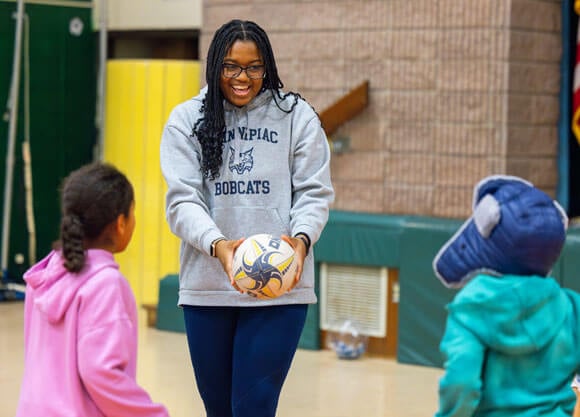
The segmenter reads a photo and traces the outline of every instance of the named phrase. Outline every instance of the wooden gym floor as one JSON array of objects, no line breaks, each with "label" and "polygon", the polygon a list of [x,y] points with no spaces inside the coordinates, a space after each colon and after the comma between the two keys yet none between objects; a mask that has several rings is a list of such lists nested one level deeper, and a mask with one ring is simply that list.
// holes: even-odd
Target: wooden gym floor
[{"label": "wooden gym floor", "polygon": [[[336,359],[335,353],[327,350],[315,351],[299,349],[281,395],[277,417],[426,417],[435,413],[437,405],[437,383],[442,373],[441,369],[419,366],[404,365],[390,359],[364,357],[353,361]],[[184,334],[157,330],[146,326],[146,318],[143,310],[140,325],[138,368],[138,380],[148,391],[154,400],[165,404],[173,417],[204,417],[203,407],[196,390]],[[23,302],[0,302],[0,416],[7,417],[15,415],[23,364]]]}]

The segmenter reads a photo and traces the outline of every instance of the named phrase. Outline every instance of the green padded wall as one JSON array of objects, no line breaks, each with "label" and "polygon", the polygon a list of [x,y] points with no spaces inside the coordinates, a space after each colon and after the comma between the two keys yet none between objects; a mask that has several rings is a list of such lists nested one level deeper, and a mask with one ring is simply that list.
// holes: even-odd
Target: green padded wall
[{"label": "green padded wall", "polygon": [[560,281],[562,286],[569,288],[576,291],[580,292],[580,229],[577,225],[569,229],[567,236],[566,244],[559,260],[554,269],[553,274]]},{"label": "green padded wall", "polygon": [[315,258],[317,262],[325,262],[352,265],[389,266],[398,266],[400,259],[399,243],[407,217],[378,215],[351,212],[331,211],[328,222],[319,241],[315,246]]},{"label": "green padded wall", "polygon": [[[22,143],[24,139],[24,103],[25,60],[28,56],[30,67],[30,139],[32,162],[34,213],[36,221],[36,254],[38,260],[50,249],[53,241],[58,238],[59,213],[58,188],[62,180],[70,171],[91,160],[96,135],[95,126],[96,86],[96,39],[91,27],[91,7],[65,7],[66,2],[61,2],[62,6],[52,6],[36,4],[25,4],[28,25],[23,35],[23,60],[21,65],[19,109],[15,153],[13,195],[11,212],[8,274],[17,281],[30,265],[28,254],[28,235],[25,214],[25,195],[23,177]],[[0,1],[0,97],[0,105],[5,106],[9,94],[13,57],[16,2]],[[0,183],[2,199],[4,192],[6,150],[9,122],[3,119],[0,123]],[[18,264],[13,261],[16,254],[24,254],[24,263]],[[80,33],[71,33],[70,27],[79,28],[74,22],[83,24]],[[25,55],[26,38],[29,44],[29,54]]]},{"label": "green padded wall", "polygon": [[179,332],[185,332],[185,327],[182,309],[177,306],[179,286],[179,279],[177,274],[170,274],[161,279],[159,283],[159,299],[157,309],[157,316],[156,329]]},{"label": "green padded wall", "polygon": [[400,297],[397,358],[399,362],[404,363],[432,366],[441,366],[441,356],[438,349],[439,343],[444,330],[446,315],[445,305],[452,299],[456,292],[448,289],[442,285],[435,275],[432,268],[432,260],[444,242],[450,238],[462,223],[457,221],[428,218],[414,218],[406,222],[400,243],[401,257],[399,268]]},{"label": "green padded wall", "polygon": [[[316,262],[366,266],[382,266],[399,269],[399,283],[400,287],[398,339],[397,358],[399,362],[432,366],[440,366],[441,362],[438,347],[446,316],[445,305],[452,299],[454,292],[445,288],[434,275],[431,264],[434,256],[444,241],[448,239],[460,225],[459,221],[407,216],[392,216],[346,212],[331,212],[328,223],[319,241],[315,247]],[[305,328],[301,347],[317,349],[321,342],[314,336],[319,334],[318,319],[315,329]],[[312,316],[318,318],[318,305],[312,307]]]},{"label": "green padded wall", "polygon": [[[318,304],[309,305],[305,324],[299,343],[299,348],[314,350],[319,349],[320,345],[319,313]],[[315,292],[319,294],[319,267],[315,266]]]}]

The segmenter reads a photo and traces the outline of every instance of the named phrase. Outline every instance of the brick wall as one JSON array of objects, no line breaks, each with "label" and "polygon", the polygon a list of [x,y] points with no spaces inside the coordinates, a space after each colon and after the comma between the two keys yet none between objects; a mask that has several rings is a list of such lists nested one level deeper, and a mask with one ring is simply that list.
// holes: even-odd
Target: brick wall
[{"label": "brick wall", "polygon": [[341,127],[334,137],[350,137],[351,152],[333,155],[332,176],[337,195],[333,209],[388,214],[409,214],[442,217],[463,217],[469,215],[473,185],[485,175],[506,174],[523,176],[554,195],[557,178],[556,163],[560,44],[560,0],[285,0],[205,0],[200,52],[203,59],[214,32],[221,24],[233,18],[254,20],[268,32],[286,90],[296,90],[320,112],[364,80],[370,80],[370,106],[359,116]]}]

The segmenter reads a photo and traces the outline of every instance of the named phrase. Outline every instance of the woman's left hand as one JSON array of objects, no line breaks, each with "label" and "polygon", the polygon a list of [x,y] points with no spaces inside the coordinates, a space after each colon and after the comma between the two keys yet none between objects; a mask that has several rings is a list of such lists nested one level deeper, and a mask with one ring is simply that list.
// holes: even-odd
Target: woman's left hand
[{"label": "woman's left hand", "polygon": [[216,256],[219,260],[223,268],[229,279],[231,284],[238,292],[243,293],[243,292],[236,283],[234,279],[233,274],[232,267],[234,254],[236,250],[246,238],[242,238],[237,240],[222,240],[217,243],[215,249]]},{"label": "woman's left hand", "polygon": [[301,278],[303,267],[304,260],[306,256],[306,250],[307,250],[305,242],[300,238],[294,237],[290,237],[286,235],[282,235],[280,238],[290,244],[294,250],[295,254],[295,258],[297,263],[296,275],[294,280],[288,291],[290,291],[297,285]]}]

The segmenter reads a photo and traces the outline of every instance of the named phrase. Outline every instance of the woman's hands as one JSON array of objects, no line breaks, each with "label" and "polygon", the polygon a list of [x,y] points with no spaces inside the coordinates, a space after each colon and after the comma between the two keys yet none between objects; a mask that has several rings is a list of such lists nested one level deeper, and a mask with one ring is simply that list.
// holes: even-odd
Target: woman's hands
[{"label": "woman's hands", "polygon": [[[233,276],[233,259],[235,251],[242,243],[246,238],[241,238],[237,240],[222,240],[217,242],[215,248],[215,253],[228,277],[232,286],[240,293],[245,293],[236,283]],[[292,237],[282,234],[281,239],[288,243],[294,249],[295,255],[295,260],[297,264],[296,275],[288,291],[290,291],[300,282],[304,260],[307,254],[307,246],[305,241],[299,237]]]},{"label": "woman's hands", "polygon": [[234,254],[235,251],[241,244],[246,238],[242,238],[237,240],[222,240],[217,242],[215,248],[215,253],[221,264],[223,269],[226,273],[230,280],[231,285],[239,292],[244,293],[235,282],[233,275],[233,270],[232,266]]}]

